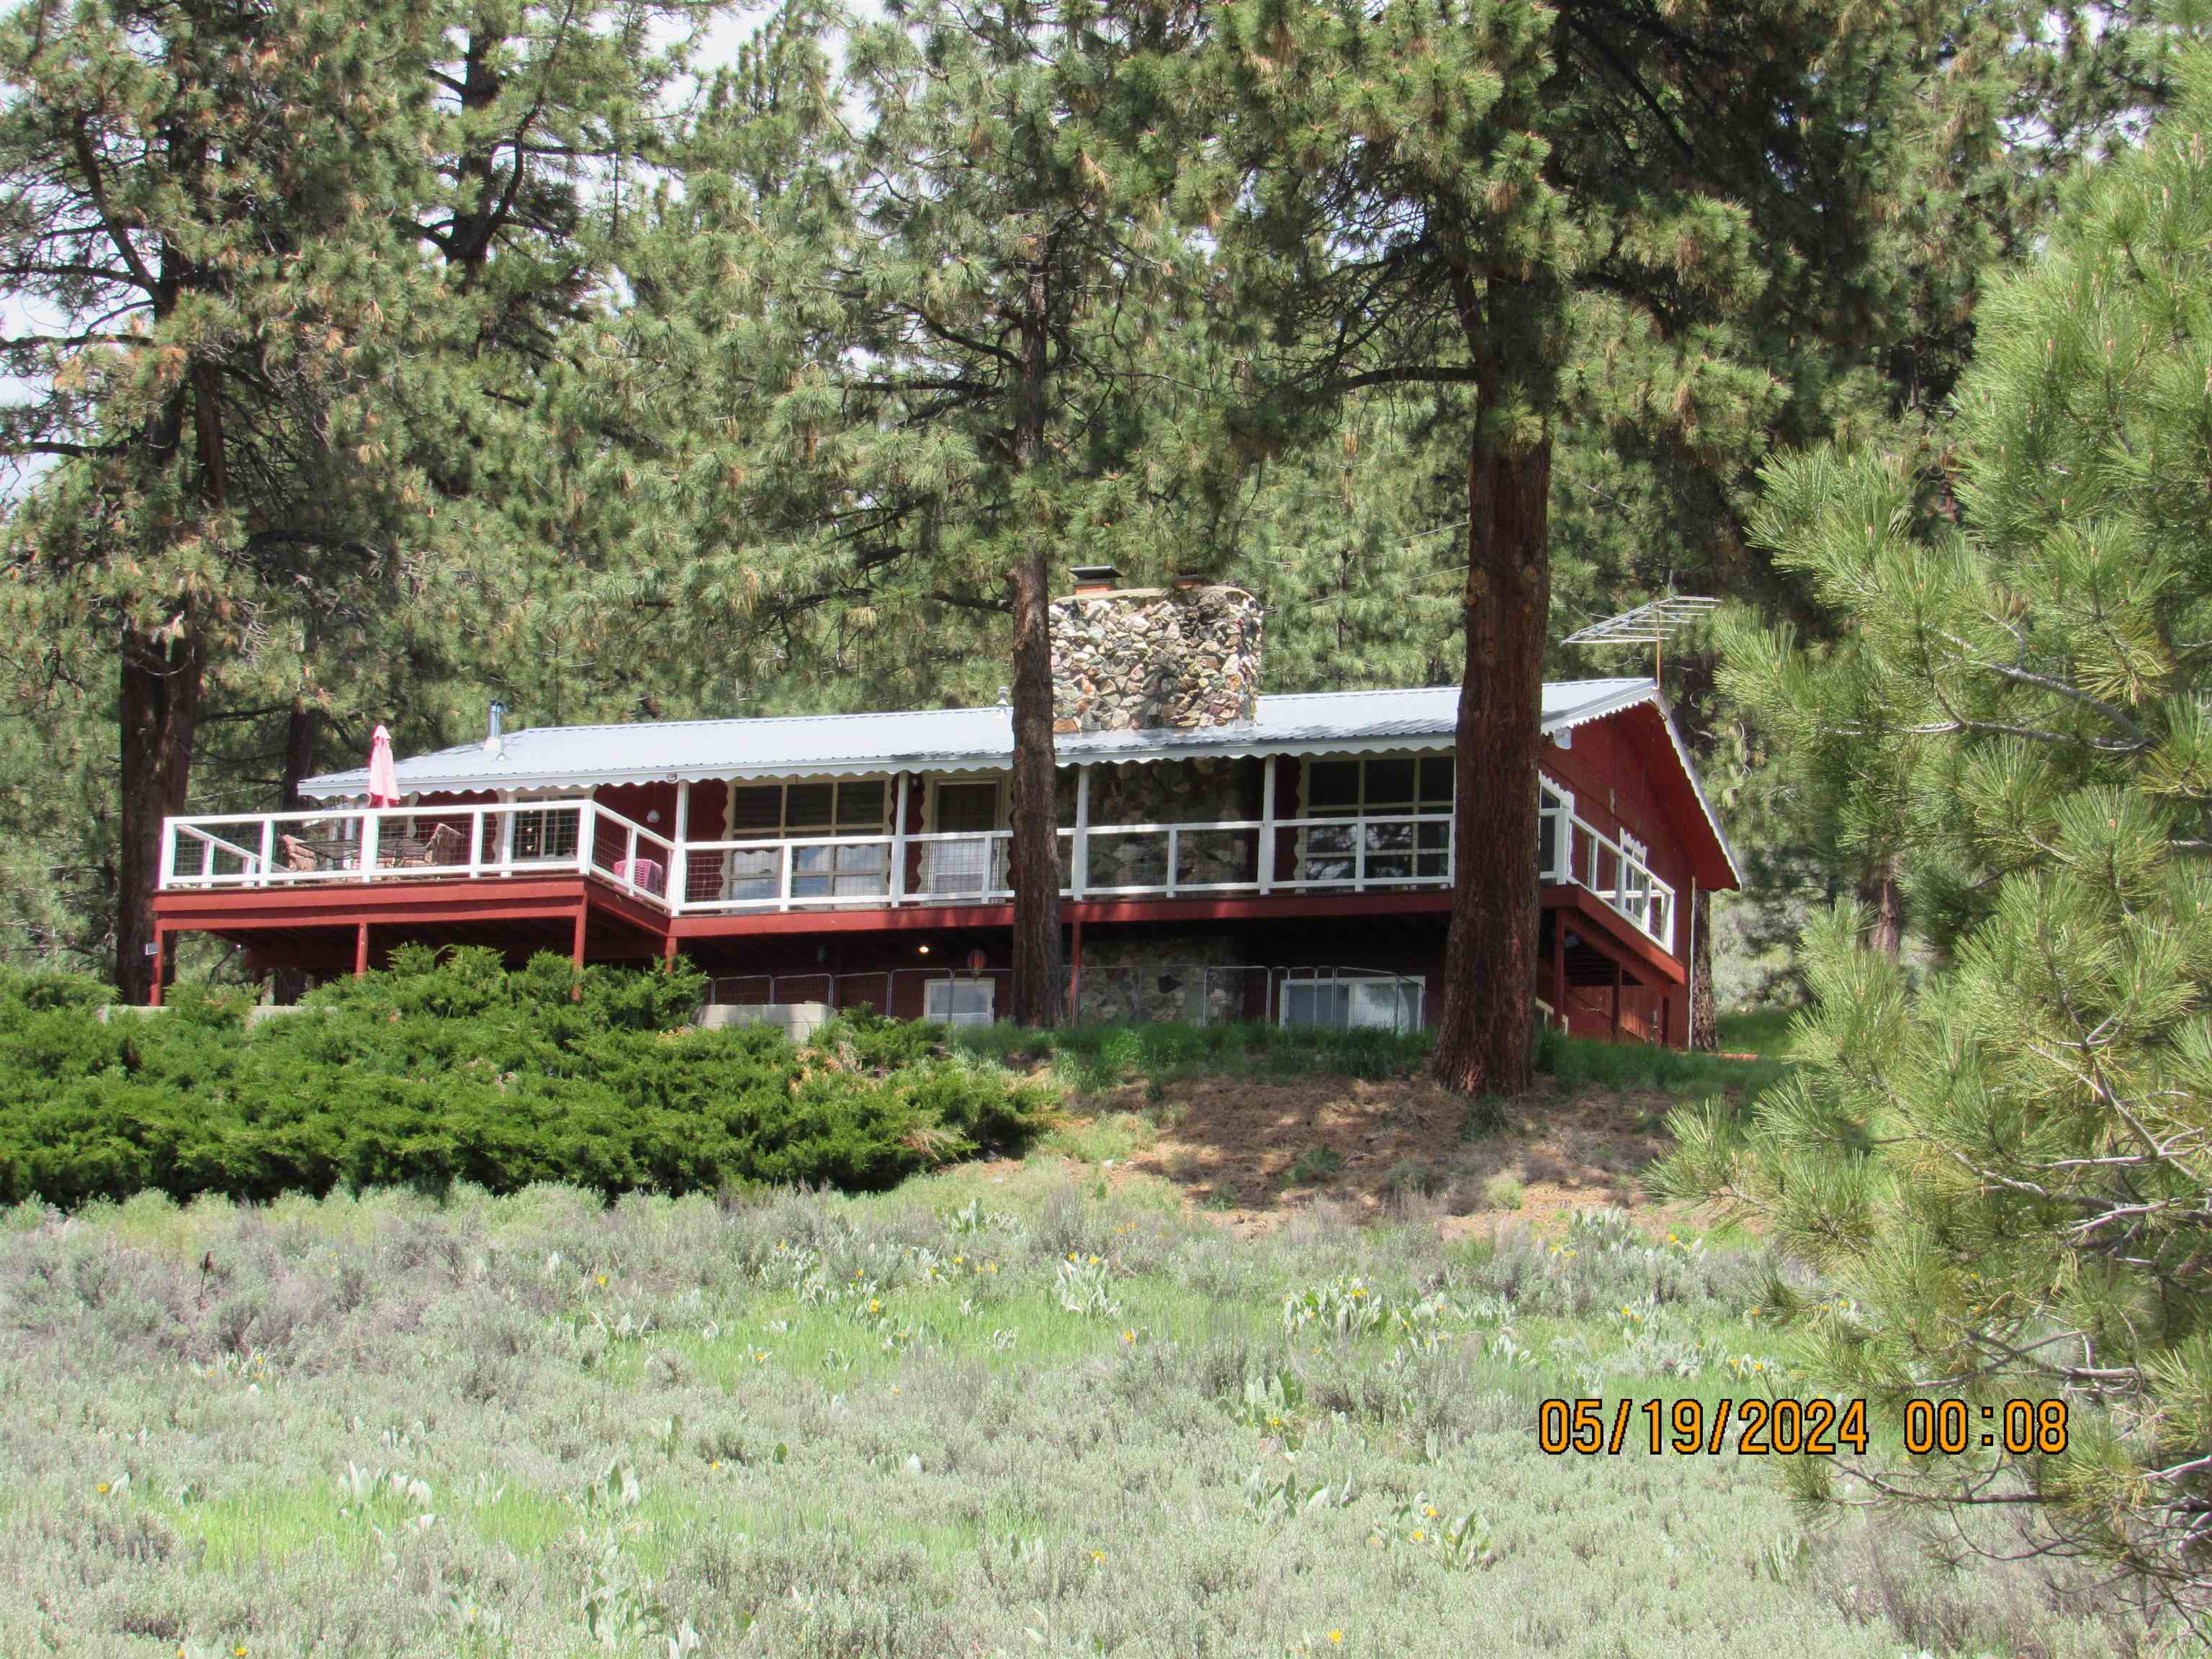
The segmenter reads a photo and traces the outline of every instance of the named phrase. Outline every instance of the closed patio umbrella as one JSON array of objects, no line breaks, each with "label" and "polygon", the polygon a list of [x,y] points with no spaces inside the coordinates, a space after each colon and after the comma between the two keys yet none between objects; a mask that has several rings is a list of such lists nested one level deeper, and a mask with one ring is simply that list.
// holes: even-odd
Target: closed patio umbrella
[{"label": "closed patio umbrella", "polygon": [[394,757],[390,734],[380,722],[374,731],[368,775],[368,803],[371,807],[388,807],[400,805],[400,799]]}]

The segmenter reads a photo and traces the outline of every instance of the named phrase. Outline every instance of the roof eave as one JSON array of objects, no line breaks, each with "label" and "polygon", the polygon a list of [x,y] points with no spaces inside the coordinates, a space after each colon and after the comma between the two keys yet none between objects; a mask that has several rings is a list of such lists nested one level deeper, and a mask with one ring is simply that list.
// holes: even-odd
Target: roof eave
[{"label": "roof eave", "polygon": [[[399,781],[409,793],[471,793],[510,789],[586,788],[651,782],[856,776],[921,769],[952,771],[1004,769],[1012,763],[1011,750],[868,757],[804,764],[781,763],[750,768],[720,762],[692,767],[654,767],[588,771],[474,773],[410,779],[403,763]],[[1315,739],[1267,739],[1254,737],[1056,751],[1060,764],[1130,764],[1189,757],[1226,758],[1356,754],[1448,746],[1455,733],[1447,726],[1430,731]],[[367,772],[359,769],[307,778],[298,787],[301,796],[319,800],[344,799],[367,793]]]}]

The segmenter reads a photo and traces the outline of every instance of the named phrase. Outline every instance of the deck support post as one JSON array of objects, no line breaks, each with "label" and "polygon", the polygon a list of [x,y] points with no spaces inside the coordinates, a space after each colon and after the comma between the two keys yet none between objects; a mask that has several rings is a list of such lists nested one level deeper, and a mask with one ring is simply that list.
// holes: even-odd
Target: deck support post
[{"label": "deck support post", "polygon": [[1256,877],[1259,892],[1263,895],[1270,893],[1275,878],[1276,833],[1277,757],[1270,754],[1264,758],[1262,767],[1261,832],[1257,854]]},{"label": "deck support post", "polygon": [[[1073,842],[1070,864],[1071,896],[1079,902],[1084,898],[1088,884],[1088,837],[1090,823],[1090,787],[1092,767],[1090,763],[1080,763],[1076,769],[1076,787]],[[1079,948],[1080,926],[1078,922],[1075,937]]]},{"label": "deck support post", "polygon": [[156,921],[152,934],[152,966],[147,1006],[155,1007],[162,1006],[163,986],[168,947],[167,931]]},{"label": "deck support post", "polygon": [[894,907],[904,903],[908,890],[908,836],[911,776],[908,771],[902,770],[896,773],[891,847],[890,902]]},{"label": "deck support post", "polygon": [[1616,958],[1613,964],[1613,980],[1611,1006],[1611,1039],[1617,1042],[1620,1037],[1624,978],[1624,968]]},{"label": "deck support post", "polygon": [[[678,783],[673,821],[670,866],[666,878],[665,898],[672,911],[680,911],[688,896],[688,857],[686,850],[690,815],[690,781],[682,779]],[[672,933],[668,951],[669,959],[673,960],[673,937]]]},{"label": "deck support post", "polygon": [[1559,1030],[1564,1035],[1569,1031],[1570,1024],[1568,1006],[1565,955],[1567,937],[1566,929],[1566,911],[1556,908],[1553,912],[1553,995],[1554,1015]]},{"label": "deck support post", "polygon": [[368,970],[369,955],[369,925],[365,920],[356,925],[356,951],[354,973],[356,978],[364,977]]},{"label": "deck support post", "polygon": [[578,980],[572,989],[572,1000],[580,1001],[581,993],[580,977],[585,967],[588,904],[587,901],[579,902],[574,921],[572,939],[572,961]]},{"label": "deck support post", "polygon": [[1072,935],[1069,963],[1068,1006],[1067,1014],[1071,1024],[1079,1024],[1079,999],[1083,946],[1083,922],[1079,914],[1072,921]]}]

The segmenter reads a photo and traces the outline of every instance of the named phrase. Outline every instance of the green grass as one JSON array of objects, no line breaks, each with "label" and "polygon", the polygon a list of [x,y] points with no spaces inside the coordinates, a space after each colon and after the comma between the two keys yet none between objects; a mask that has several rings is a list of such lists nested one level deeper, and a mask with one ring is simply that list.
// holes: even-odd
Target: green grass
[{"label": "green grass", "polygon": [[1717,1020],[1718,1048],[1724,1052],[1753,1054],[1766,1059],[1789,1059],[1790,1027],[1801,1012],[1798,1008],[1762,1006],[1722,1014]]},{"label": "green grass", "polygon": [[1724,1059],[1717,1054],[1679,1050],[1649,1044],[1567,1037],[1548,1030],[1539,1036],[1535,1069],[1551,1077],[1556,1087],[1571,1091],[1590,1088],[1663,1090],[1686,1097],[1722,1093],[1746,1099],[1778,1081],[1789,1068],[1785,1059],[1764,1057],[1751,1060]]},{"label": "green grass", "polygon": [[1716,1400],[1790,1382],[1786,1341],[1755,1313],[1774,1265],[1758,1251],[1647,1240],[1620,1218],[1592,1218],[1554,1240],[1513,1231],[1449,1246],[1426,1229],[1355,1229],[1307,1211],[1272,1237],[1234,1240],[1185,1215],[1165,1183],[1135,1182],[1103,1203],[1042,1158],[954,1167],[874,1197],[597,1198],[562,1188],[433,1200],[386,1192],[256,1206],[140,1198],[64,1218],[26,1206],[8,1213],[0,1267],[0,1650],[90,1655],[568,1656],[685,1652],[796,1654],[1724,1654],[1780,1644],[1803,1659],[2022,1650],[2085,1658],[2130,1639],[2121,1616],[2060,1609],[2023,1564],[1936,1570],[1858,1521],[1808,1534],[1765,1459],[1544,1456],[1533,1435],[1546,1396]]},{"label": "green grass", "polygon": [[1401,1035],[1374,1030],[1332,1031],[1253,1023],[1210,1025],[1162,1023],[1079,1027],[1042,1032],[1005,1024],[957,1030],[951,1039],[963,1051],[1003,1060],[1044,1063],[1079,1092],[1097,1093],[1136,1081],[1166,1085],[1193,1075],[1230,1075],[1266,1079],[1329,1073],[1374,1079],[1411,1075],[1425,1062],[1431,1041],[1426,1032]]}]

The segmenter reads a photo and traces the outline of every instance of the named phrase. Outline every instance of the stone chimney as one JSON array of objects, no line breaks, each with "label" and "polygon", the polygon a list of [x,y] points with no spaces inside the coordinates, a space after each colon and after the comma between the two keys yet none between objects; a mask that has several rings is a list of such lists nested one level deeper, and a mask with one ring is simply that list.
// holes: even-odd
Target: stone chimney
[{"label": "stone chimney", "polygon": [[1262,610],[1256,599],[1241,588],[1180,576],[1171,588],[1121,588],[1112,566],[1077,566],[1074,592],[1053,601],[1050,609],[1055,732],[1247,725],[1255,718],[1261,663]]}]

